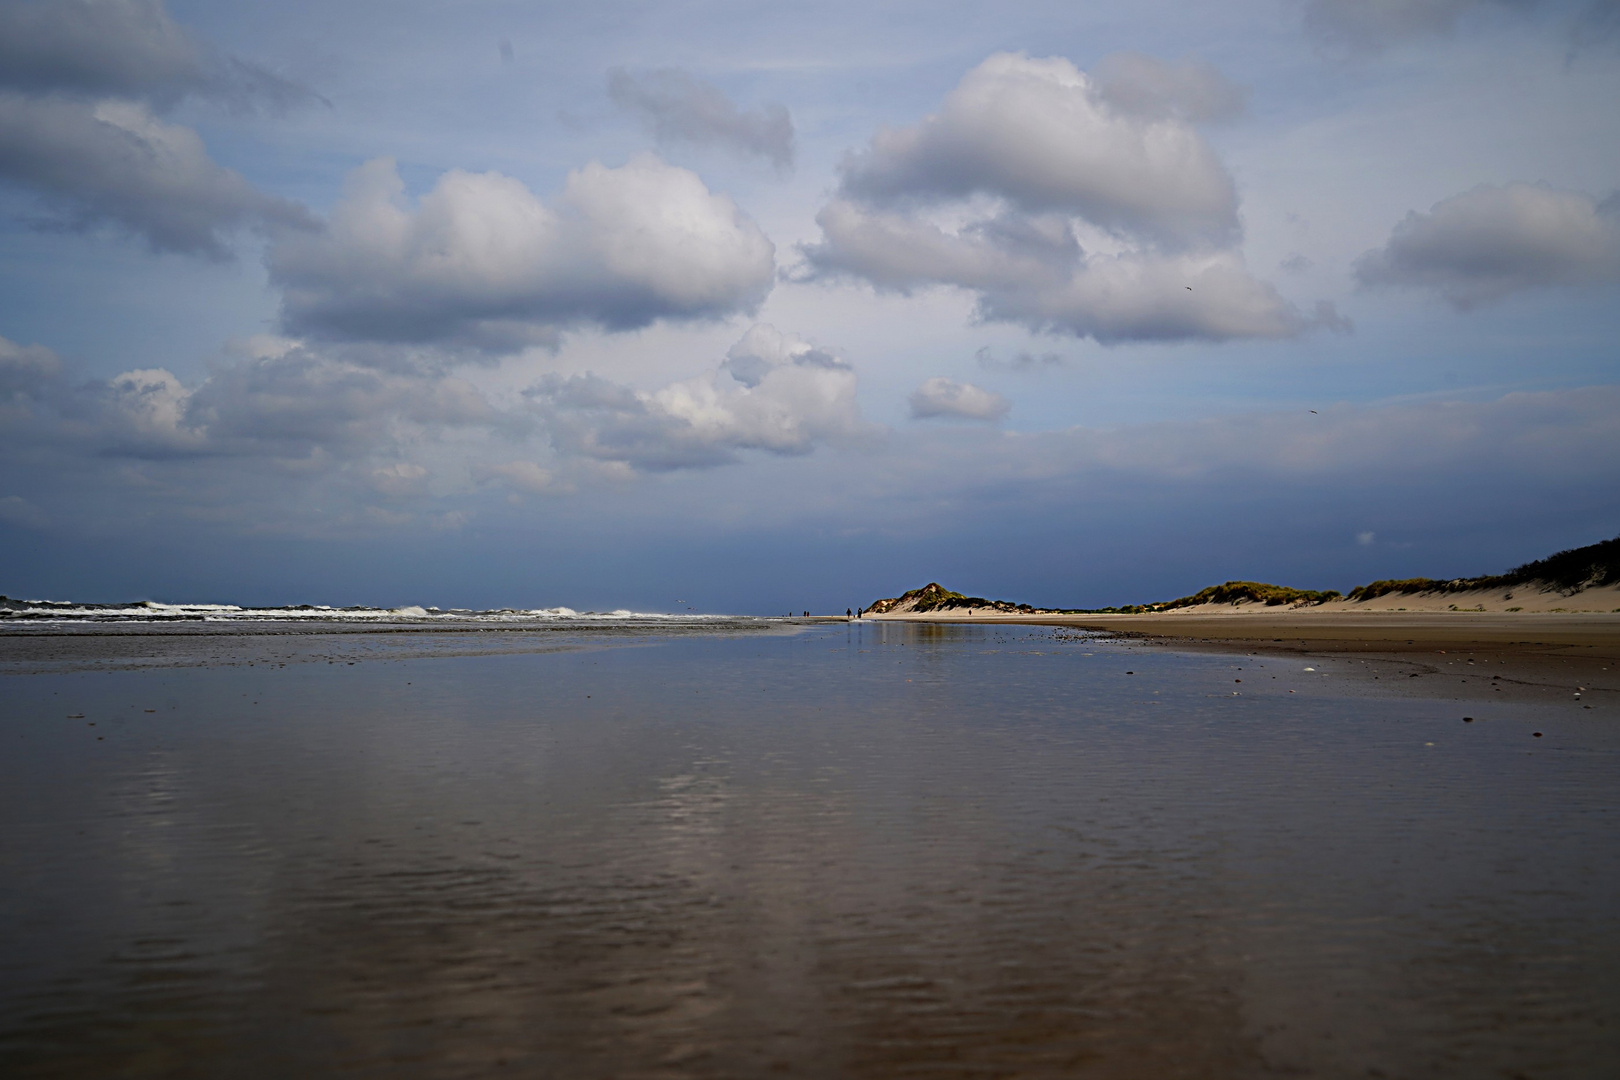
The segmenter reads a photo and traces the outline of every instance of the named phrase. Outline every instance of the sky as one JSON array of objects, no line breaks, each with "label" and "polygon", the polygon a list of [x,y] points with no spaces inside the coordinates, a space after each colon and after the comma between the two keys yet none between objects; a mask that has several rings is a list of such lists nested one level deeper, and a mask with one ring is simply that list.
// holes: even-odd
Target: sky
[{"label": "sky", "polygon": [[596,3],[111,0],[0,0],[0,593],[25,598],[840,613],[933,580],[972,595],[1085,607],[1168,599],[1229,578],[1344,589],[1375,578],[1484,574],[1620,533],[1620,7],[1614,0],[1230,0],[1218,3]]}]

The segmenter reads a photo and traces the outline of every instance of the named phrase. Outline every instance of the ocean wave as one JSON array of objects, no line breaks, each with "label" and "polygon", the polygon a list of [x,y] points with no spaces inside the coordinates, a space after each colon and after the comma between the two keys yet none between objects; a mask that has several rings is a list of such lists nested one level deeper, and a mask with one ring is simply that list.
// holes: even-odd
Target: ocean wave
[{"label": "ocean wave", "polygon": [[277,607],[245,607],[232,604],[141,602],[102,604],[44,600],[23,600],[0,597],[0,622],[41,621],[72,623],[95,622],[287,622],[291,621],[350,622],[411,625],[457,623],[643,622],[648,623],[686,623],[730,619],[736,616],[690,613],[678,614],[617,609],[609,611],[581,611],[561,606],[551,608],[449,609],[411,605],[388,608],[356,606],[301,605]]}]

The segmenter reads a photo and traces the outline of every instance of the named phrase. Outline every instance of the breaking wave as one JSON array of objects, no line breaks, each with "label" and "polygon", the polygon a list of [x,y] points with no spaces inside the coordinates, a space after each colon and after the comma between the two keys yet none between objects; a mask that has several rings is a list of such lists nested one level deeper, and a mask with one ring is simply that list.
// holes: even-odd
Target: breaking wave
[{"label": "breaking wave", "polygon": [[0,597],[0,622],[19,621],[146,623],[183,622],[346,622],[408,625],[478,623],[685,623],[732,619],[736,616],[688,613],[676,614],[622,610],[581,612],[567,607],[532,609],[505,608],[485,610],[427,607],[412,605],[390,608],[302,605],[278,607],[247,607],[225,604],[173,604],[150,601],[115,604],[93,604],[64,601],[24,600]]}]

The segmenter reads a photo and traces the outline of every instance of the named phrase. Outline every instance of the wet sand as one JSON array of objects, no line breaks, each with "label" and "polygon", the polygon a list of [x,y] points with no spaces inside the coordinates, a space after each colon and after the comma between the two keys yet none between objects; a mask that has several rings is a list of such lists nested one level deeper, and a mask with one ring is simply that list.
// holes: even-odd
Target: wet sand
[{"label": "wet sand", "polygon": [[883,616],[880,621],[910,621],[1055,625],[1100,631],[1145,645],[1195,651],[1288,654],[1329,665],[1330,669],[1402,694],[1470,700],[1558,702],[1612,713],[1620,703],[1620,614],[1547,614],[1344,612],[1284,610],[1275,613],[1249,611],[1239,614],[1059,615],[941,616]]},{"label": "wet sand", "polygon": [[[1466,706],[1335,675],[1382,667],[1361,653],[1302,659],[1047,626],[866,623],[654,634],[602,628],[460,633],[100,633],[0,640],[0,759],[0,916],[14,932],[0,944],[0,1075],[10,1077],[553,1076],[576,1077],[1098,1078],[1601,1076],[1613,1070],[1620,1003],[1620,791],[1614,783],[1620,729],[1572,702]],[[1400,663],[1466,668],[1468,658],[1414,653]],[[1408,681],[1444,690],[1436,673]]]}]

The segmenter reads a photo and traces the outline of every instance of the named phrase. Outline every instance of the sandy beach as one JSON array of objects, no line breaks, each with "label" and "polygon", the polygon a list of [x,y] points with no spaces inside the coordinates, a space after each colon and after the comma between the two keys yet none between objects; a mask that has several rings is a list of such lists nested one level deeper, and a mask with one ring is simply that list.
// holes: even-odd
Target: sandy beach
[{"label": "sandy beach", "polygon": [[1576,613],[1356,610],[1356,606],[1341,604],[1296,608],[1243,605],[1244,611],[1216,607],[1131,615],[913,613],[869,616],[876,621],[899,621],[1057,625],[1099,631],[1152,646],[1201,651],[1292,654],[1331,665],[1333,669],[1399,693],[1510,701],[1560,702],[1585,709],[1612,711],[1620,700],[1620,613]]}]

